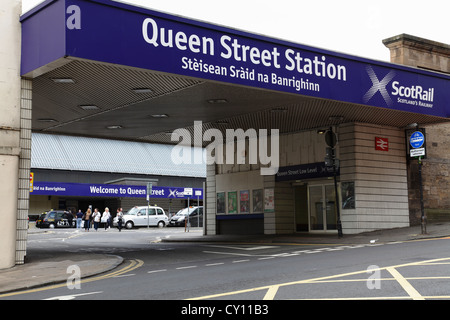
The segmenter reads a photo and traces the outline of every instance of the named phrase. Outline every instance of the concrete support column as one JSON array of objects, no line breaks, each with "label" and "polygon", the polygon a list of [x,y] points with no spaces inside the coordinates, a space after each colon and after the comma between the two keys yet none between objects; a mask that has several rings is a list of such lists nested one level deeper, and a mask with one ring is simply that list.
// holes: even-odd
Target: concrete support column
[{"label": "concrete support column", "polygon": [[21,47],[21,29],[19,19],[21,12],[21,0],[2,0],[0,4],[0,45],[0,165],[0,201],[2,208],[0,215],[1,219],[0,228],[0,269],[9,268],[15,265],[16,257],[16,235],[19,169],[21,114],[21,86],[20,69]]},{"label": "concrete support column", "polygon": [[20,140],[20,148],[18,186],[17,224],[16,255],[16,264],[23,264],[26,256],[26,248],[28,229],[28,215],[29,207],[30,185],[31,151],[31,137],[32,115],[32,80],[21,79],[21,110],[20,115],[21,119]]},{"label": "concrete support column", "polygon": [[206,204],[206,227],[205,225],[207,235],[213,235],[217,234],[216,207],[216,164],[211,164],[207,166],[206,191],[206,195],[204,195],[204,200]]},{"label": "concrete support column", "polygon": [[[276,216],[275,212],[264,212],[264,234],[276,234],[277,232],[276,220]],[[264,189],[274,189],[275,191],[275,175],[266,175],[262,178],[264,178]],[[277,211],[277,204],[275,201],[275,211]]]}]

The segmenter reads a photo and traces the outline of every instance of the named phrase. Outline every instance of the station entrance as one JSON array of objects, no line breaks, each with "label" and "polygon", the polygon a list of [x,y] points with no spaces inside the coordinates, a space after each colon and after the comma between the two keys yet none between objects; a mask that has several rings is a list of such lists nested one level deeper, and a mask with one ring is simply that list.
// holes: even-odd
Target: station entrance
[{"label": "station entrance", "polygon": [[[344,234],[409,225],[407,173],[407,159],[404,128],[414,123],[429,124],[448,121],[450,95],[448,88],[450,76],[347,55],[204,23],[107,0],[48,0],[43,4],[22,16],[22,45],[20,93],[21,116],[28,125],[21,133],[22,147],[8,150],[17,162],[6,170],[21,173],[19,220],[25,222],[28,211],[30,153],[25,151],[31,139],[31,131],[45,133],[173,144],[176,158],[169,166],[192,163],[203,159],[181,156],[185,146],[206,147],[213,161],[205,161],[207,172],[205,200],[207,233],[212,235],[235,230],[268,234],[283,234],[297,231],[320,232],[336,232],[336,204],[341,209]],[[340,158],[339,195],[328,181],[329,173],[322,171],[327,145],[317,129],[331,128],[339,137],[334,153]],[[23,260],[26,246],[26,228],[19,227],[17,246],[21,248],[17,260]],[[103,150],[102,156],[115,157],[114,150]],[[379,148],[379,139],[385,142],[389,148]],[[15,216],[15,205],[6,211]],[[234,137],[230,140],[224,139],[231,130]],[[328,180],[314,184],[309,179]],[[196,121],[202,121],[202,126],[195,126]],[[241,149],[241,145],[257,149]],[[15,221],[6,223],[11,228]]]},{"label": "station entrance", "polygon": [[326,183],[328,184],[318,184],[308,185],[306,184],[294,187],[295,209],[295,214],[296,232],[337,232],[337,221],[336,200],[334,184]]}]

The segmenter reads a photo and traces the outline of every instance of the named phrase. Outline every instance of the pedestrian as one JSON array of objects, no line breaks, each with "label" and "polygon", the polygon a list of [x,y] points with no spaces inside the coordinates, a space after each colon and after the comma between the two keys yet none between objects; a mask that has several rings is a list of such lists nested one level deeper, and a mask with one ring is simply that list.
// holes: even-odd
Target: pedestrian
[{"label": "pedestrian", "polygon": [[93,214],[92,213],[93,218],[94,228],[97,232],[98,230],[98,229],[101,219],[101,213],[97,210],[99,209],[95,208]]},{"label": "pedestrian", "polygon": [[80,230],[82,221],[83,215],[83,214],[80,208],[76,215],[77,227],[78,230],[79,228]]},{"label": "pedestrian", "polygon": [[110,227],[110,221],[111,215],[107,206],[104,211],[101,220],[101,221],[105,223],[105,230],[108,230]]},{"label": "pedestrian", "polygon": [[89,233],[90,223],[92,213],[90,208],[88,208],[83,218],[85,231],[88,231]]},{"label": "pedestrian", "polygon": [[123,215],[122,208],[118,208],[117,210],[118,226],[119,232],[121,231],[122,227],[123,219]]}]

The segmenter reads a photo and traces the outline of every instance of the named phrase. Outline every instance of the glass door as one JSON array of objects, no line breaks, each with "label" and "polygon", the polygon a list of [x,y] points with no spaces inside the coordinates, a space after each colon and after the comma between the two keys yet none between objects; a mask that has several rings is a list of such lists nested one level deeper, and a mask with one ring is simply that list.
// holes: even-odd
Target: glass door
[{"label": "glass door", "polygon": [[324,186],[325,192],[326,210],[325,214],[326,228],[325,230],[337,230],[337,222],[336,201],[335,190],[334,185],[326,185]]},{"label": "glass door", "polygon": [[336,230],[337,222],[337,217],[335,205],[335,198],[334,185],[314,185],[309,187],[309,227],[310,231],[321,231]]},{"label": "glass door", "polygon": [[323,230],[324,226],[323,221],[324,221],[323,208],[323,189],[321,185],[316,186],[309,186],[309,204],[310,216],[309,220],[310,230]]}]

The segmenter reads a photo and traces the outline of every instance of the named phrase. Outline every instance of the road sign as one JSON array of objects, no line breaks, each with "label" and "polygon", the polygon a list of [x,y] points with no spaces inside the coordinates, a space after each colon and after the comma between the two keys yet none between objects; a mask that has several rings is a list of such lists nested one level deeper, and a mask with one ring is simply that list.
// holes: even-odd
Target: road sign
[{"label": "road sign", "polygon": [[425,154],[425,148],[418,148],[416,149],[411,149],[410,151],[410,155],[411,157],[415,157],[424,156]]},{"label": "road sign", "polygon": [[152,182],[148,182],[147,185],[147,191],[146,198],[148,202],[150,199],[150,197],[152,193]]},{"label": "road sign", "polygon": [[419,131],[416,131],[411,135],[410,139],[410,143],[411,147],[415,149],[420,148],[423,146],[425,139],[424,135],[423,133]]},{"label": "road sign", "polygon": [[426,133],[425,128],[414,128],[416,129],[406,130],[406,146],[407,156],[410,160],[415,159],[419,157],[422,159],[426,159]]},{"label": "road sign", "polygon": [[334,148],[337,142],[337,137],[335,133],[331,130],[327,130],[325,133],[325,138],[326,144],[330,147]]},{"label": "road sign", "polygon": [[187,196],[192,196],[193,194],[193,188],[184,188],[184,195]]}]

